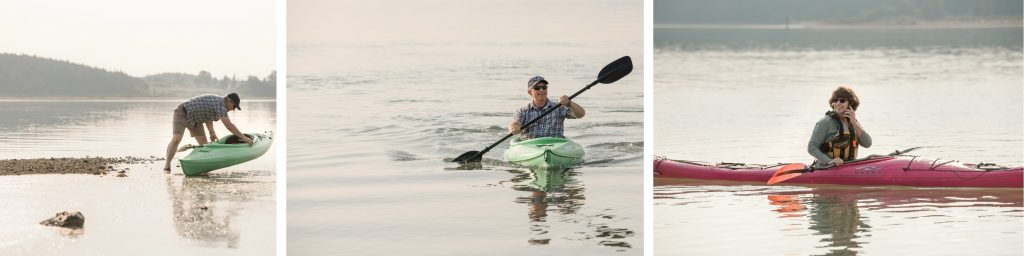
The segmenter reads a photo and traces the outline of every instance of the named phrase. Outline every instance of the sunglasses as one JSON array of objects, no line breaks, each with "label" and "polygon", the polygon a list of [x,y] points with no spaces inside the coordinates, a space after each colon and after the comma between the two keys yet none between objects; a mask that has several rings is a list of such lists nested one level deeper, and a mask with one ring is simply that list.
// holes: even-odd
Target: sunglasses
[{"label": "sunglasses", "polygon": [[531,87],[533,88],[531,89],[536,90],[547,90],[548,86],[546,85],[535,85]]},{"label": "sunglasses", "polygon": [[848,100],[845,98],[835,98],[837,99],[833,99],[832,98],[831,103],[837,103],[835,102],[843,103],[847,103]]}]

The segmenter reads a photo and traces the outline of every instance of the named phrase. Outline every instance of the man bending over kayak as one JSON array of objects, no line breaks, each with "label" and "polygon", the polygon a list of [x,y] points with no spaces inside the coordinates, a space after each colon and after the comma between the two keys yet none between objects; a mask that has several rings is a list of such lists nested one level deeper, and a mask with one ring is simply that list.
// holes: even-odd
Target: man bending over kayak
[{"label": "man bending over kayak", "polygon": [[[579,105],[571,101],[566,95],[562,95],[557,104],[547,99],[548,83],[542,76],[535,76],[528,81],[527,93],[531,96],[531,102],[517,111],[514,116],[512,123],[507,127],[510,133],[520,135],[520,139],[524,140],[542,137],[555,137],[564,138],[564,119],[574,119],[582,118],[585,114],[585,110]],[[552,108],[558,108],[551,113],[547,115],[523,130],[521,126]]]},{"label": "man bending over kayak", "polygon": [[172,139],[168,145],[166,155],[164,171],[170,171],[171,162],[176,152],[176,148],[182,139],[184,132],[187,128],[190,134],[196,141],[199,146],[208,143],[204,128],[209,131],[209,137],[210,141],[216,141],[218,138],[214,130],[213,125],[213,121],[221,121],[226,128],[242,141],[248,144],[252,145],[252,140],[242,134],[239,130],[230,120],[227,113],[236,109],[241,110],[240,105],[240,97],[235,93],[230,93],[223,97],[214,94],[200,95],[182,103],[174,110],[172,126]]}]

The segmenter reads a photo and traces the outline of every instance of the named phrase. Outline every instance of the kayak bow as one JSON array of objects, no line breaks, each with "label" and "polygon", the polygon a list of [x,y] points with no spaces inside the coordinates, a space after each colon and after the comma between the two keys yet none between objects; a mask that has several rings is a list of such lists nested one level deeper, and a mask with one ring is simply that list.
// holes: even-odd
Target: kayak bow
[{"label": "kayak bow", "polygon": [[583,148],[578,144],[570,140],[564,138],[550,137],[543,137],[526,140],[521,140],[517,137],[510,142],[509,147],[504,154],[506,161],[528,167],[551,168],[558,168],[571,167],[582,163],[584,154]]}]

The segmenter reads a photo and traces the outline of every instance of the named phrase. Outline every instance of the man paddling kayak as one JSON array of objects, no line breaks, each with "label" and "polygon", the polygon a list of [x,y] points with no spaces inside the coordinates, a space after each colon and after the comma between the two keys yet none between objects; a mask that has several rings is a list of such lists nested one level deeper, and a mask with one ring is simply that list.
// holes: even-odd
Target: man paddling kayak
[{"label": "man paddling kayak", "polygon": [[168,145],[167,150],[164,171],[170,171],[171,161],[176,153],[176,149],[182,138],[185,130],[188,129],[190,134],[196,141],[199,146],[208,143],[204,128],[209,131],[209,139],[215,142],[218,138],[213,127],[213,121],[221,121],[225,127],[237,137],[247,144],[252,144],[252,140],[242,134],[239,130],[230,120],[227,113],[236,109],[241,110],[240,105],[240,97],[235,93],[230,93],[223,97],[212,94],[197,96],[178,105],[178,107],[174,110],[172,126],[172,139]]},{"label": "man paddling kayak", "polygon": [[[564,119],[575,119],[582,118],[585,114],[585,110],[579,105],[571,101],[568,96],[562,94],[557,104],[551,101],[547,97],[548,87],[549,83],[542,76],[536,76],[528,80],[527,92],[531,97],[531,102],[516,111],[512,122],[508,127],[508,131],[513,134],[519,134],[522,140],[543,137],[555,137],[564,138]],[[558,108],[551,113],[545,116],[535,123],[523,130],[520,125],[541,115],[551,108]]]},{"label": "man paddling kayak", "polygon": [[845,162],[856,159],[858,146],[869,148],[872,144],[871,137],[862,127],[856,117],[856,110],[859,106],[859,98],[850,87],[842,86],[834,90],[829,102],[832,109],[822,118],[816,124],[807,146],[808,152],[816,159],[815,165],[821,167],[829,165],[841,165]]}]

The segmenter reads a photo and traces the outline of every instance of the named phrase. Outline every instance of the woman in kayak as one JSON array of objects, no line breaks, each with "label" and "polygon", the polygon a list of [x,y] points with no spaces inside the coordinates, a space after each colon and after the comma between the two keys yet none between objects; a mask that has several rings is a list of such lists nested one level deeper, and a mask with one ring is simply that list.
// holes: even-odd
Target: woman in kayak
[{"label": "woman in kayak", "polygon": [[858,146],[869,148],[872,143],[871,137],[862,127],[856,117],[856,111],[859,106],[859,98],[849,87],[841,86],[834,91],[829,101],[831,108],[816,124],[807,146],[808,152],[816,159],[815,166],[841,165],[845,162],[856,159]]}]

